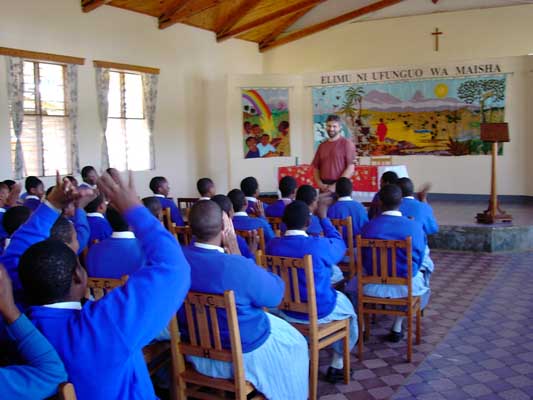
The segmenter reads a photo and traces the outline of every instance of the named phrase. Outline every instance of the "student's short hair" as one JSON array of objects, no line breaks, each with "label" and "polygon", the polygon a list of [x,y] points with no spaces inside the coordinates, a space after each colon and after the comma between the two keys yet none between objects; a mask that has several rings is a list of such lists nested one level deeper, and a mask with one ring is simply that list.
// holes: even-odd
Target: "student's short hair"
[{"label": "student's short hair", "polygon": [[303,185],[298,188],[296,195],[296,200],[298,200],[302,201],[309,206],[317,199],[318,195],[316,189],[309,185]]},{"label": "student's short hair", "polygon": [[339,197],[351,196],[353,190],[352,181],[346,177],[342,177],[337,180],[335,188],[336,192]]},{"label": "student's short hair", "polygon": [[72,277],[78,263],[77,255],[66,244],[59,240],[48,239],[30,246],[24,253],[20,259],[18,267],[18,273],[23,287],[27,302],[31,305],[43,305],[63,301],[68,295],[71,287]]},{"label": "student's short hair", "polygon": [[210,200],[196,202],[192,207],[189,214],[189,223],[191,227],[192,234],[200,241],[210,240],[222,231],[223,226],[222,217],[222,210],[218,204]]},{"label": "student's short hair", "polygon": [[255,177],[250,176],[243,179],[240,184],[240,187],[245,196],[249,196],[250,197],[254,196],[259,187],[258,182]]},{"label": "student's short hair", "polygon": [[60,216],[56,221],[52,227],[50,231],[50,239],[59,240],[66,244],[71,244],[73,231],[75,228],[71,221],[66,218],[67,217]]},{"label": "student's short hair", "polygon": [[35,176],[28,176],[25,181],[25,188],[26,192],[30,193],[30,189],[34,189],[38,187],[39,185],[43,185],[44,186],[43,182],[37,177]]},{"label": "student's short hair", "polygon": [[309,210],[308,205],[304,202],[299,200],[295,200],[289,204],[285,207],[283,217],[282,219],[288,230],[291,229],[296,229],[301,230],[305,227],[308,222],[309,218]]},{"label": "student's short hair", "polygon": [[165,177],[160,176],[156,176],[150,180],[149,186],[153,193],[156,194],[158,193],[158,189],[167,181]]},{"label": "student's short hair", "polygon": [[242,190],[236,189],[232,189],[227,195],[231,202],[233,206],[234,212],[238,212],[242,210],[247,201],[244,194]]},{"label": "student's short hair", "polygon": [[231,210],[233,206],[232,202],[229,197],[222,194],[217,194],[211,198],[211,202],[212,201],[219,205],[221,209],[229,215]]},{"label": "student's short hair", "polygon": [[93,166],[87,165],[82,168],[81,173],[82,179],[85,179],[89,174],[89,173],[93,171],[96,172],[96,170]]},{"label": "student's short hair", "polygon": [[200,178],[197,182],[197,189],[201,196],[205,196],[209,192],[210,188],[214,186],[214,185],[213,181],[209,178]]},{"label": "student's short hair", "polygon": [[162,208],[161,202],[160,202],[158,197],[153,196],[149,196],[142,199],[142,201],[144,205],[151,213],[153,215],[157,218],[159,218],[159,213],[161,212]]},{"label": "student's short hair", "polygon": [[15,206],[7,209],[4,215],[2,222],[3,227],[9,237],[29,218],[31,214],[31,210],[27,207],[23,206]]},{"label": "student's short hair", "polygon": [[297,182],[295,178],[291,176],[285,176],[280,180],[279,184],[279,188],[281,195],[281,196],[286,198],[288,197],[296,190],[297,186]]},{"label": "student's short hair", "polygon": [[9,191],[10,190],[8,185],[4,182],[0,182],[0,190],[3,189],[5,189]]},{"label": "student's short hair", "polygon": [[53,186],[48,187],[45,193],[45,197],[46,199],[55,187],[55,185]]},{"label": "student's short hair", "polygon": [[87,205],[84,209],[87,213],[92,213],[97,212],[98,207],[105,201],[103,194],[100,194],[96,196],[94,200],[93,200],[89,203]]},{"label": "student's short hair", "polygon": [[390,210],[398,208],[401,202],[402,198],[402,192],[400,188],[395,184],[387,184],[382,187],[379,192],[379,198],[381,201],[383,208]]},{"label": "student's short hair", "polygon": [[269,135],[265,133],[261,135],[261,138],[266,136],[269,140],[270,139],[270,135]]},{"label": "student's short hair", "polygon": [[74,176],[70,175],[66,176],[66,177],[71,183],[71,184],[76,186],[78,185],[78,181],[77,180]]},{"label": "student's short hair", "polygon": [[12,187],[16,184],[16,181],[9,179],[7,179],[2,182],[3,183],[5,183],[8,187],[11,192]]},{"label": "student's short hair", "polygon": [[398,179],[397,184],[400,188],[402,192],[402,196],[404,197],[408,196],[412,196],[414,192],[414,186],[412,180],[406,177],[404,177]]},{"label": "student's short hair", "polygon": [[393,171],[386,171],[381,177],[380,179],[386,184],[396,184],[398,180],[398,175]]},{"label": "student's short hair", "polygon": [[106,211],[106,217],[111,226],[112,230],[115,232],[122,232],[129,231],[129,225],[119,212],[119,211],[112,207],[108,207]]},{"label": "student's short hair", "polygon": [[334,114],[329,114],[326,119],[326,123],[329,122],[336,122],[340,124],[341,122],[341,120],[339,116]]}]

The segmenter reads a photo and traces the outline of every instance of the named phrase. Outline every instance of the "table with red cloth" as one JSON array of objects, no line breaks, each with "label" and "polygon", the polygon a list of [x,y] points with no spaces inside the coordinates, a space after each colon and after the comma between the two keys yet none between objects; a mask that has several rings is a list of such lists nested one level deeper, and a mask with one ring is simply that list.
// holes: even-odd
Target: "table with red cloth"
[{"label": "table with red cloth", "polygon": [[[389,171],[393,171],[397,173],[399,177],[407,177],[407,169],[405,165],[385,165],[381,166],[361,165],[357,165],[351,179],[354,191],[352,197],[357,200],[363,202],[367,202],[371,201],[374,195],[379,189],[379,179],[384,172]],[[296,179],[298,186],[306,184],[318,188],[313,175],[313,165],[302,164],[297,166],[287,166],[278,168],[278,181],[285,176],[292,176]]]}]

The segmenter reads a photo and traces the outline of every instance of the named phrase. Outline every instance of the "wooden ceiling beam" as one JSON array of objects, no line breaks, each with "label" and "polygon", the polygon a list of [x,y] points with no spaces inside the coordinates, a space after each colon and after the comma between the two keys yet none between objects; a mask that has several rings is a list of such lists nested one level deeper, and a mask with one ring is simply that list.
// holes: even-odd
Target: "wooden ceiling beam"
[{"label": "wooden ceiling beam", "polygon": [[87,13],[103,5],[107,4],[111,2],[111,0],[82,0],[81,3],[83,13]]},{"label": "wooden ceiling beam", "polygon": [[259,44],[259,49],[266,46],[273,41],[289,27],[309,11],[317,5],[313,5],[297,12],[296,12],[287,19],[273,29],[270,34],[260,40]]},{"label": "wooden ceiling beam", "polygon": [[317,5],[326,0],[305,0],[268,14],[262,16],[252,21],[221,33],[222,34],[217,34],[217,41],[220,42],[235,36],[249,31],[274,20],[304,9]]},{"label": "wooden ceiling beam", "polygon": [[261,48],[260,51],[263,52],[272,48],[291,42],[332,27],[339,24],[382,9],[399,3],[404,0],[381,0],[364,7],[352,11],[331,19],[312,25],[289,34],[273,41]]},{"label": "wooden ceiling beam", "polygon": [[164,29],[176,23],[181,22],[193,16],[217,5],[221,3],[224,0],[177,0],[171,4],[159,18],[159,29]]},{"label": "wooden ceiling beam", "polygon": [[230,14],[226,20],[222,21],[217,29],[216,33],[217,37],[228,31],[247,15],[249,11],[253,9],[261,0],[245,0],[239,7]]}]

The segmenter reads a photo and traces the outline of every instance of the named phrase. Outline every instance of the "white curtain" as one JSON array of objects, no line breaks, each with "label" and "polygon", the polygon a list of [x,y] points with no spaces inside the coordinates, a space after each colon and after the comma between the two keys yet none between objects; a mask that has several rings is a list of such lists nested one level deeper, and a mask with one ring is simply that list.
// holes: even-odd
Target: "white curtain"
[{"label": "white curtain", "polygon": [[108,104],[109,81],[109,68],[96,68],[96,82],[97,92],[98,112],[102,131],[101,132],[101,167],[103,171],[109,167],[109,154],[106,136],[109,102]]},{"label": "white curtain", "polygon": [[66,69],[67,78],[66,81],[67,89],[66,93],[68,108],[68,119],[70,130],[70,158],[69,156],[70,164],[70,170],[73,173],[79,173],[80,169],[79,164],[78,137],[78,82],[77,65],[73,64],[67,64]]},{"label": "white curtain", "polygon": [[21,179],[25,174],[25,167],[21,139],[22,130],[24,115],[24,101],[23,92],[24,88],[23,69],[23,59],[14,57],[6,57],[7,61],[7,71],[8,77],[7,81],[8,87],[8,95],[9,111],[16,139],[14,167],[14,179]]},{"label": "white curtain", "polygon": [[156,109],[157,97],[158,75],[154,74],[142,73],[143,92],[144,102],[143,100],[144,115],[146,120],[149,133],[150,157],[150,168],[155,170],[155,152],[153,136],[154,130]]}]

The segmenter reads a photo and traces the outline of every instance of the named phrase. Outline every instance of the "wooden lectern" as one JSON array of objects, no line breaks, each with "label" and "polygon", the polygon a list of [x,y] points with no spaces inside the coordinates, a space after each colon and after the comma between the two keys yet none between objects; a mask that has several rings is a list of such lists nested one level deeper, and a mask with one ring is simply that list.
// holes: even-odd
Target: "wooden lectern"
[{"label": "wooden lectern", "polygon": [[478,223],[492,224],[498,222],[512,222],[512,216],[501,210],[498,203],[496,187],[496,164],[498,148],[498,142],[510,142],[509,138],[508,123],[481,123],[481,132],[480,136],[481,140],[488,142],[492,142],[492,152],[491,183],[491,190],[488,209],[487,209],[482,213],[477,214],[476,219]]}]

